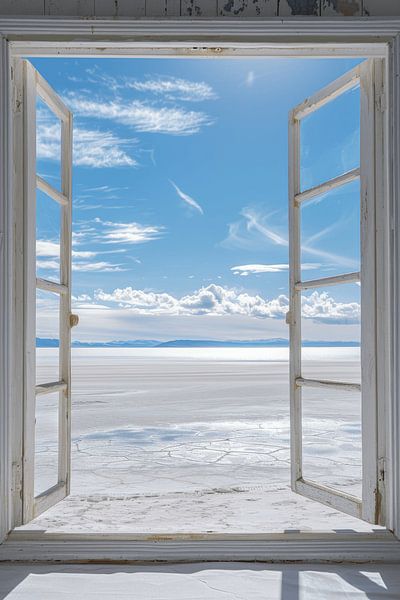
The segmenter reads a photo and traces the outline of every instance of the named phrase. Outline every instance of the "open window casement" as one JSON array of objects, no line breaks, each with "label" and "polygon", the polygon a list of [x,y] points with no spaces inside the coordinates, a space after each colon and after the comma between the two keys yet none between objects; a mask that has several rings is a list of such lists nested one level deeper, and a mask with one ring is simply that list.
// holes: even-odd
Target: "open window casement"
[{"label": "open window casement", "polygon": [[[70,457],[71,451],[70,424],[71,384],[71,327],[74,323],[74,317],[71,313],[71,223],[72,115],[60,98],[28,61],[18,60],[15,66],[15,78],[23,105],[20,138],[15,140],[20,148],[23,177],[24,247],[24,388],[22,452],[22,520],[25,524],[68,495],[70,486]],[[36,341],[37,293],[44,293],[50,294],[59,316],[59,340],[57,376],[53,380],[36,382]],[[56,416],[56,453],[54,481],[37,492],[37,475],[35,471],[35,446],[38,424],[36,414],[39,403],[49,402],[49,412]],[[56,234],[59,241],[59,277],[54,280],[37,277],[36,252],[38,215],[54,203],[59,215]],[[60,186],[38,174],[36,155],[38,128],[38,102],[59,125],[60,137],[56,144],[60,154]],[[42,197],[46,197],[46,203],[42,205]]]},{"label": "open window casement", "polygon": [[[379,145],[383,97],[382,86],[382,62],[376,58],[362,63],[293,109],[289,117],[289,229],[290,263],[290,308],[287,318],[290,329],[291,480],[292,491],[374,524],[384,524],[383,505],[383,472],[378,425],[379,409],[377,387],[377,351],[376,249],[375,240],[378,167],[382,149]],[[361,285],[361,378],[358,383],[305,377],[302,357],[302,296],[310,290],[325,291],[331,286],[340,287],[350,283]],[[360,395],[361,403],[362,491],[358,497],[332,484],[324,484],[315,477],[308,477],[304,464],[305,453],[304,434],[305,428],[304,393],[312,393],[321,410],[330,408],[327,396],[335,394],[342,401]],[[324,196],[324,202],[335,202],[335,194],[330,193],[355,181],[359,181],[360,221],[355,237],[360,236],[360,267],[352,272],[342,272],[338,265],[334,265],[337,275],[311,280],[302,279],[302,251],[305,241],[301,225],[301,212],[304,205]],[[315,116],[324,106],[336,111],[335,101],[358,89],[360,101],[360,153],[358,166],[349,171],[336,174],[333,178],[324,180],[312,187],[304,186],[301,180],[305,149],[302,145],[302,128],[306,118]],[[318,132],[325,145],[329,145],[329,139],[324,138],[325,132],[323,128]],[[337,249],[341,246],[340,231],[337,232]],[[339,119],[349,118],[349,114],[338,114]],[[337,153],[344,148],[330,148]],[[340,471],[339,462],[335,468]]]}]

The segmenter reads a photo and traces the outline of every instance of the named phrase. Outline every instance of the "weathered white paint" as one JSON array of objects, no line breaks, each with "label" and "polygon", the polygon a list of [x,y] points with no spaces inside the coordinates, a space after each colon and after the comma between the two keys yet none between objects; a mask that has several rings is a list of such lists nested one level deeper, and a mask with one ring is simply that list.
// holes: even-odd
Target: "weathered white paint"
[{"label": "weathered white paint", "polygon": [[239,18],[242,17],[274,17],[278,15],[278,4],[277,0],[218,0],[218,16],[226,16]]},{"label": "weathered white paint", "polygon": [[0,35],[0,185],[0,338],[0,496],[0,544],[12,525],[12,467],[12,449],[10,443],[10,433],[12,425],[11,401],[12,395],[13,351],[12,337],[14,333],[12,317],[14,316],[12,306],[14,293],[13,284],[13,204],[10,200],[12,195],[11,182],[12,149],[10,144],[11,138],[10,74],[9,53],[9,47],[5,38]]},{"label": "weathered white paint", "polygon": [[[293,110],[291,114],[291,133],[289,203],[291,218],[289,222],[290,256],[290,360],[295,363],[290,370],[292,470],[292,490],[373,523],[384,524],[382,510],[384,487],[378,488],[378,420],[384,418],[383,411],[378,415],[378,399],[376,385],[377,326],[375,244],[375,203],[377,195],[382,196],[382,190],[376,186],[377,155],[382,156],[382,145],[375,146],[375,127],[377,107],[375,84],[375,70],[379,70],[381,65],[380,59],[369,59],[313,95]],[[361,272],[347,273],[325,278],[301,282],[300,200],[306,201],[308,197],[299,193],[299,178],[301,158],[300,129],[302,119],[342,94],[360,84],[361,143],[360,170],[321,184],[325,190],[336,188],[360,176],[360,196]],[[360,391],[362,400],[362,501],[331,488],[304,479],[302,469],[302,387],[328,387],[345,390]],[[306,379],[301,376],[301,292],[306,289],[346,284],[361,281],[361,359],[362,385]],[[318,187],[308,191],[312,197],[318,194]]]},{"label": "weathered white paint", "polygon": [[38,174],[36,177],[36,186],[50,197],[57,202],[62,205],[68,205],[68,198],[62,193],[51,185],[41,177]]},{"label": "weathered white paint", "polygon": [[164,18],[181,16],[192,18],[214,18],[218,17],[245,18],[254,17],[258,18],[304,16],[328,17],[387,16],[400,15],[400,6],[398,0],[2,0],[0,7],[0,14],[7,15],[66,16],[89,17],[103,17]]},{"label": "weathered white paint", "polygon": [[296,291],[307,290],[307,289],[323,287],[332,286],[341,284],[346,283],[355,283],[360,281],[360,272],[353,272],[334,276],[311,280],[299,281],[295,283],[295,287]]},{"label": "weathered white paint", "polygon": [[309,379],[301,377],[296,379],[296,385],[301,387],[322,388],[327,388],[340,390],[345,391],[361,391],[361,385],[354,383],[339,382],[327,380],[323,380]]},{"label": "weathered white paint", "polygon": [[349,172],[334,178],[328,181],[316,186],[306,190],[296,195],[295,200],[298,203],[300,203],[314,198],[320,196],[341,186],[356,180],[359,178],[360,172],[358,167]]},{"label": "weathered white paint", "polygon": [[364,15],[373,17],[376,16],[400,16],[400,2],[397,0],[363,0],[363,7]]},{"label": "weathered white paint", "polygon": [[356,17],[363,15],[363,2],[366,0],[321,0],[320,5],[320,16],[333,16]]},{"label": "weathered white paint", "polygon": [[[23,448],[22,483],[23,523],[27,522],[69,494],[71,438],[70,422],[71,384],[70,356],[71,352],[70,326],[71,302],[71,246],[72,194],[71,178],[72,170],[72,116],[61,100],[43,78],[28,61],[19,59],[15,64],[16,71],[23,70],[23,76],[19,81],[23,88],[23,125],[20,138],[16,140],[16,145],[22,144],[23,154],[16,170],[24,175],[23,197],[25,210],[24,219],[25,270],[24,283],[25,294],[23,319],[24,325],[24,372]],[[58,432],[58,484],[35,498],[34,493],[35,474],[34,470],[35,448],[35,406],[38,395],[58,392],[59,427]],[[54,292],[58,295],[60,310],[59,353],[59,371],[60,381],[36,385],[36,289]],[[60,284],[36,277],[36,197],[37,187],[47,193],[48,197],[61,204],[60,243]],[[38,95],[61,121],[61,193],[37,175],[36,164],[36,104]]]},{"label": "weathered white paint", "polygon": [[66,391],[68,386],[66,382],[62,380],[55,382],[50,382],[38,385],[35,386],[35,395],[38,396],[55,392]]},{"label": "weathered white paint", "polygon": [[[7,32],[7,37],[15,39],[23,35],[30,53],[47,52],[54,55],[63,50],[97,55],[101,53],[111,55],[116,47],[121,52],[126,51],[126,44],[131,46],[127,53],[134,56],[145,40],[146,52],[156,54],[163,51],[172,55],[190,55],[193,40],[212,42],[221,41],[233,54],[240,48],[238,53],[305,56],[385,55],[383,43],[400,30],[400,20],[349,21],[346,27],[335,19],[331,20],[272,21],[184,22],[96,22],[64,20],[44,21],[0,19],[0,32]],[[142,560],[147,557],[168,560],[221,557],[244,559],[258,556],[261,560],[292,559],[305,561],[306,557],[330,560],[398,560],[400,544],[396,538],[382,538],[377,532],[362,540],[354,533],[344,537],[314,535],[310,539],[303,531],[294,542],[287,534],[276,543],[276,536],[262,536],[262,544],[258,546],[253,538],[246,536],[240,541],[234,536],[222,536],[190,537],[190,544],[183,546],[179,536],[145,538],[144,542],[125,538],[121,543],[113,536],[71,538],[62,536],[56,541],[36,534],[27,541],[13,537],[0,548],[1,557],[63,559],[73,560],[99,558]],[[389,66],[389,80],[392,85],[388,104],[391,117],[392,146],[390,155],[395,162],[400,154],[400,140],[398,135],[400,119],[398,78],[400,53],[400,45],[397,39],[392,44],[392,56]],[[400,490],[398,478],[399,454],[394,446],[388,464],[388,474],[396,470],[396,480],[390,506],[390,519],[397,534],[400,529]],[[394,379],[389,408],[393,415],[390,433],[397,445],[400,422],[398,401],[398,381]],[[390,275],[389,282],[392,286],[392,306],[397,307],[400,294],[397,274],[400,261],[391,260],[394,253],[390,253]],[[400,186],[396,170],[391,168],[390,189],[391,199],[400,200]],[[398,314],[394,309],[390,314],[390,329],[394,332],[397,349],[398,341]],[[4,413],[11,400],[18,402],[18,397],[0,396],[0,410]],[[7,479],[4,489],[9,490],[11,486],[8,468],[4,469],[5,461],[1,455],[0,463]],[[391,371],[397,371],[397,355],[391,347]],[[49,37],[64,35],[64,47],[58,42],[48,44]],[[194,55],[212,55],[213,50],[200,51],[198,47]],[[6,425],[5,429],[8,448],[12,439],[10,430]],[[0,95],[7,85],[7,77],[2,77],[0,88]],[[31,42],[32,34],[42,41],[37,44]],[[398,252],[397,230],[392,235]],[[8,323],[15,317],[10,305]],[[5,201],[11,207],[11,197],[6,193]],[[6,495],[6,512],[12,508]],[[1,330],[3,346],[6,338]],[[294,47],[288,41],[297,40]],[[10,337],[10,347],[16,346]],[[43,41],[49,45],[43,50]]]},{"label": "weathered white paint", "polygon": [[116,3],[115,0],[96,0],[95,5],[95,17],[114,17],[112,18],[120,17],[131,17],[140,18],[146,16],[146,0],[136,0],[133,2],[130,0],[120,0]]},{"label": "weathered white paint", "polygon": [[64,294],[68,293],[68,288],[66,285],[62,284],[49,280],[44,279],[37,276],[36,281],[36,287],[41,290],[53,292],[57,294]]}]

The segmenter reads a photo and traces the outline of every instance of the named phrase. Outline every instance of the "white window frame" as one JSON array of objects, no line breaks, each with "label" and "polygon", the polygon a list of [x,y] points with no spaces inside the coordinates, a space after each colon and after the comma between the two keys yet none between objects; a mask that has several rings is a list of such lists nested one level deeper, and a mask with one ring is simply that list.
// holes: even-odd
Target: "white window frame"
[{"label": "white window frame", "polygon": [[[0,395],[0,538],[5,540],[0,547],[0,560],[304,560],[379,560],[398,561],[400,557],[400,384],[398,373],[400,353],[400,320],[396,310],[400,301],[400,171],[400,19],[310,19],[177,21],[48,19],[2,18],[0,24],[0,228],[2,233],[0,303],[1,334],[0,355],[2,373]],[[22,348],[21,295],[24,283],[20,268],[23,260],[23,213],[18,198],[18,180],[14,172],[13,114],[18,108],[18,98],[12,97],[13,56],[153,56],[190,57],[205,56],[377,57],[385,61],[385,91],[378,99],[383,112],[384,151],[375,174],[380,190],[377,196],[376,240],[378,319],[381,334],[378,340],[378,388],[385,407],[379,421],[386,433],[385,455],[386,519],[389,531],[366,533],[337,532],[319,533],[234,534],[108,535],[76,535],[12,531],[20,516],[21,466],[18,461],[20,450]]]},{"label": "white window frame", "polygon": [[[21,99],[16,114],[14,134],[16,143],[14,144],[15,170],[24,174],[22,189],[18,191],[23,199],[24,211],[24,307],[24,372],[22,444],[23,475],[20,485],[22,493],[22,523],[27,523],[67,496],[70,488],[71,452],[71,326],[71,249],[72,215],[72,114],[46,81],[28,60],[14,59],[13,70],[16,96]],[[50,488],[35,496],[35,446],[36,428],[35,423],[36,405],[41,402],[43,395],[58,393],[58,449],[57,482]],[[56,294],[59,307],[59,380],[36,384],[36,293],[38,289]],[[44,192],[50,200],[60,205],[60,281],[56,283],[36,276],[36,246],[37,190]],[[36,152],[37,127],[36,123],[37,101],[39,97],[60,123],[60,167],[61,191],[55,188],[37,173]]]},{"label": "white window frame", "polygon": [[[292,491],[374,524],[385,524],[384,506],[385,502],[385,446],[385,433],[378,428],[378,421],[384,413],[384,405],[377,391],[377,339],[381,335],[380,324],[377,319],[376,284],[375,196],[379,193],[379,184],[375,185],[376,175],[379,171],[383,148],[383,114],[380,103],[383,92],[383,59],[370,58],[342,75],[292,109],[289,116],[289,215],[290,309],[286,319],[290,329],[291,477]],[[362,431],[362,498],[358,498],[342,491],[309,479],[303,472],[303,422],[302,397],[304,388],[319,388],[327,390],[350,391],[360,394]],[[362,308],[361,331],[361,383],[304,378],[302,371],[302,327],[301,298],[304,290],[323,288],[330,286],[361,282],[361,304]],[[301,259],[301,210],[304,203],[356,180],[360,181],[360,213],[361,263],[359,272],[345,273],[313,280],[302,280]],[[325,181],[314,187],[301,190],[301,126],[303,119],[316,112],[345,93],[360,87],[360,166],[348,172]]]}]

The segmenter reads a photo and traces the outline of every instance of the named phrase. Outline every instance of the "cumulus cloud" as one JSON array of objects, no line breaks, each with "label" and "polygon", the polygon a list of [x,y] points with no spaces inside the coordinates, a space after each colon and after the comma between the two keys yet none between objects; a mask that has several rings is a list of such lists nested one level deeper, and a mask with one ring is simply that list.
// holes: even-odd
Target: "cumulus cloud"
[{"label": "cumulus cloud", "polygon": [[157,106],[137,100],[129,102],[116,98],[110,101],[102,101],[83,97],[72,93],[67,100],[73,111],[80,116],[111,120],[133,128],[139,132],[148,132],[175,135],[191,135],[199,132],[201,128],[212,123],[211,118],[203,112],[197,111],[189,111],[185,109],[173,106]]},{"label": "cumulus cloud", "polygon": [[[288,271],[290,265],[285,263],[283,264],[254,264],[242,265],[231,267],[231,271],[236,275],[246,276],[250,274],[272,273],[283,272]],[[317,263],[304,263],[301,265],[303,270],[307,270],[316,269],[322,266]]]},{"label": "cumulus cloud", "polygon": [[202,214],[204,214],[204,212],[201,206],[190,196],[184,192],[171,180],[170,181],[171,185],[172,185],[180,198],[187,204],[191,207],[195,209]]},{"label": "cumulus cloud", "polygon": [[[289,298],[283,294],[269,300],[259,296],[213,284],[189,294],[181,297],[176,297],[170,294],[135,289],[131,287],[119,288],[110,293],[100,290],[95,291],[95,300],[105,303],[115,303],[122,308],[128,309],[136,314],[149,315],[211,315],[215,316],[224,315],[239,315],[264,319],[268,318],[277,319],[283,319],[289,309]],[[356,302],[350,302],[346,303],[337,301],[326,292],[314,292],[308,296],[304,295],[302,311],[303,317],[316,322],[338,324],[354,324],[360,321],[360,305]]]},{"label": "cumulus cloud", "polygon": [[[130,166],[137,166],[137,161],[125,151],[125,147],[132,144],[135,140],[125,140],[120,138],[112,132],[108,131],[91,130],[75,126],[73,134],[73,161],[75,165],[99,168],[104,168]],[[52,160],[60,160],[60,127],[56,124],[48,123],[41,118],[39,113],[38,117],[37,138],[37,158]]]},{"label": "cumulus cloud", "polygon": [[160,226],[143,225],[137,222],[121,223],[110,221],[104,221],[99,218],[95,218],[93,222],[103,225],[103,229],[97,238],[105,243],[116,243],[139,244],[158,239],[163,234],[164,228]]}]

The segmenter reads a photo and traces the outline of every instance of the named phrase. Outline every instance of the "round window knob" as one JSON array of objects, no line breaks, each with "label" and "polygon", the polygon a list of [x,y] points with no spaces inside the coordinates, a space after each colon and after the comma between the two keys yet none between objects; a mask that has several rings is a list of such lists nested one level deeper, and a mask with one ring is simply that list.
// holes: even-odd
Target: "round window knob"
[{"label": "round window knob", "polygon": [[70,326],[71,328],[77,326],[79,323],[79,316],[76,314],[70,314]]}]

